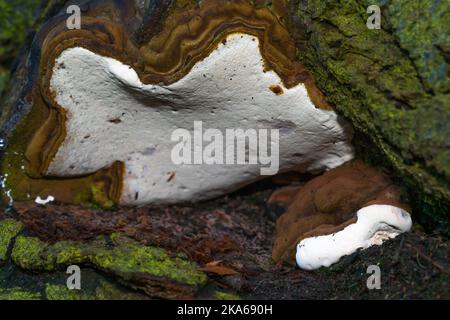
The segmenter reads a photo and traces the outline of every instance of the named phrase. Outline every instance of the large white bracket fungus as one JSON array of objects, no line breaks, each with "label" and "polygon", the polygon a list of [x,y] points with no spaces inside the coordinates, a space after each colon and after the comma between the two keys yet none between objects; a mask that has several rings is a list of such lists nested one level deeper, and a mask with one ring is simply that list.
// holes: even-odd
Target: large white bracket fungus
[{"label": "large white bracket fungus", "polygon": [[126,165],[120,204],[165,203],[206,199],[221,195],[260,178],[260,165],[227,165],[223,164],[205,165],[175,165],[171,158],[171,151],[175,144],[170,142],[173,131],[181,127],[192,132],[194,121],[203,121],[203,127],[217,129],[224,133],[226,128],[239,129],[279,129],[279,166],[281,172],[294,169],[305,171],[325,170],[336,167],[353,158],[353,149],[351,145],[351,129],[334,111],[319,109],[313,104],[304,85],[300,83],[287,89],[275,71],[266,71],[260,50],[258,37],[241,33],[229,34],[212,53],[194,65],[188,74],[170,85],[143,84],[134,69],[114,59],[102,56],[80,47],[65,49],[56,60],[50,80],[51,89],[55,95],[55,101],[66,111],[66,135],[48,169],[48,175],[64,177],[77,176],[92,173],[108,166],[114,161],[121,161]]},{"label": "large white bracket fungus", "polygon": [[299,267],[306,270],[311,270],[323,267],[328,267],[338,261],[342,257],[353,253],[360,249],[365,249],[374,245],[380,245],[386,240],[394,238],[401,233],[409,231],[412,225],[412,221],[409,213],[400,208],[389,205],[371,205],[360,209],[357,213],[357,221],[349,225],[342,230],[336,233],[303,239],[297,246],[296,261]]}]

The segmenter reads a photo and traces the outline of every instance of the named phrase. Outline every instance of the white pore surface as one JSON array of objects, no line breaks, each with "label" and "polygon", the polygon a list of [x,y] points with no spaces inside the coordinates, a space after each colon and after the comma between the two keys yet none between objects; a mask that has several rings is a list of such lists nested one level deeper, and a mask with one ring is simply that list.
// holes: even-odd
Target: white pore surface
[{"label": "white pore surface", "polygon": [[389,205],[373,205],[360,209],[357,213],[357,222],[334,234],[308,238],[302,240],[297,246],[296,260],[299,267],[303,269],[310,270],[316,269],[322,267],[328,267],[336,262],[342,257],[353,253],[360,249],[365,249],[373,245],[380,245],[386,240],[394,238],[401,233],[409,231],[412,225],[412,221],[409,213],[400,208]]},{"label": "white pore surface", "polygon": [[[225,136],[225,129],[280,129],[280,171],[286,171],[299,165],[306,171],[326,170],[340,165],[353,158],[353,149],[350,143],[351,128],[333,112],[316,108],[310,100],[303,84],[290,89],[284,87],[280,78],[275,72],[263,72],[263,62],[257,38],[246,34],[233,34],[206,58],[196,64],[184,78],[170,85],[146,85],[142,83],[134,69],[114,59],[101,56],[80,47],[66,49],[57,59],[51,80],[51,86],[56,95],[56,100],[67,112],[67,136],[49,167],[48,173],[53,175],[68,176],[91,173],[109,165],[115,160],[123,161],[127,167],[121,200],[122,204],[172,203],[183,201],[195,201],[215,197],[231,191],[260,177],[260,165],[174,165],[171,159],[171,151],[176,142],[171,142],[171,134],[177,127],[193,131],[194,121],[203,121],[203,130],[210,128],[220,129]],[[268,88],[273,85],[280,85],[285,92],[281,95],[276,95]],[[110,123],[110,119],[120,119],[121,123]]]}]

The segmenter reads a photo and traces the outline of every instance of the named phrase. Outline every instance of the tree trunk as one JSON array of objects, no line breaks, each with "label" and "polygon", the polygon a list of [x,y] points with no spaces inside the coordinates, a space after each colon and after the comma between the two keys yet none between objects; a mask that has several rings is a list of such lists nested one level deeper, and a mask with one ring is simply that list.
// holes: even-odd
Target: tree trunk
[{"label": "tree trunk", "polygon": [[[357,131],[355,142],[360,156],[368,160],[394,169],[397,176],[409,190],[410,199],[421,222],[430,227],[436,227],[449,233],[450,191],[450,81],[449,72],[450,34],[447,24],[449,20],[448,2],[436,0],[388,1],[364,1],[360,0],[346,1],[295,0],[290,3],[291,29],[296,38],[299,60],[312,71],[318,85],[334,108],[350,119]],[[370,15],[366,10],[370,4],[379,4],[381,11],[381,29],[369,29],[366,24]]]}]

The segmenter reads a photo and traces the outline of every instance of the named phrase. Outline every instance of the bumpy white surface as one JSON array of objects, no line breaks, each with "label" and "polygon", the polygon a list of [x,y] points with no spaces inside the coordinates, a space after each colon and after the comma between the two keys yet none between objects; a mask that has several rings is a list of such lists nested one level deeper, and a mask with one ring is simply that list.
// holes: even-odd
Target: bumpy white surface
[{"label": "bumpy white surface", "polygon": [[334,234],[308,238],[302,240],[297,246],[296,260],[299,267],[306,270],[311,270],[323,267],[328,267],[336,262],[342,257],[353,253],[360,249],[365,249],[373,245],[380,245],[386,240],[394,238],[401,233],[409,231],[412,225],[412,221],[409,213],[400,208],[389,205],[372,205],[361,209],[357,213],[357,222]]},{"label": "bumpy white surface", "polygon": [[[178,128],[185,128],[192,132],[195,121],[203,120],[203,130],[214,128],[224,132],[226,128],[280,129],[280,172],[299,166],[305,171],[324,170],[336,167],[353,158],[353,149],[350,144],[351,128],[333,112],[317,109],[310,100],[302,83],[290,89],[284,87],[280,78],[275,72],[263,72],[263,62],[257,38],[246,34],[233,34],[206,58],[196,64],[184,78],[170,85],[144,85],[132,68],[114,59],[101,56],[83,48],[66,49],[57,59],[51,80],[51,86],[56,94],[56,102],[67,110],[67,136],[49,167],[49,174],[63,176],[79,175],[94,172],[111,164],[113,160],[125,161],[126,173],[121,201],[124,204],[171,203],[206,199],[221,195],[260,178],[260,165],[174,165],[171,160],[171,151],[176,142],[171,142],[171,133]],[[268,88],[273,85],[280,85],[285,93],[277,96]],[[110,123],[111,119],[120,119],[121,123]]]}]

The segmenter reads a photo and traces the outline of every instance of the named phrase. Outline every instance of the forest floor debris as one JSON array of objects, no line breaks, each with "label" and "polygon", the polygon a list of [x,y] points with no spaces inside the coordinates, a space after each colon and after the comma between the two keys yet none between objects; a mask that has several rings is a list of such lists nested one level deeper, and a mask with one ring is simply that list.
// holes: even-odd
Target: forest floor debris
[{"label": "forest floor debris", "polygon": [[[66,240],[86,242],[102,234],[107,235],[119,232],[137,240],[144,245],[158,246],[186,257],[197,262],[203,272],[208,273],[209,283],[200,291],[199,298],[215,297],[218,291],[245,299],[401,299],[409,298],[418,299],[434,298],[450,299],[450,253],[448,240],[423,233],[417,225],[411,233],[401,235],[382,246],[375,246],[342,259],[330,268],[322,268],[313,272],[299,270],[296,266],[285,264],[275,264],[271,259],[272,246],[275,238],[275,222],[273,217],[278,215],[275,211],[280,209],[267,205],[267,200],[277,186],[266,183],[260,183],[246,188],[229,196],[198,204],[165,208],[146,207],[138,208],[122,208],[115,211],[105,211],[53,204],[45,206],[27,205],[19,206],[13,215],[23,223],[27,234],[50,243]],[[381,271],[381,289],[367,289],[367,279],[371,276],[367,272],[368,265],[378,265]],[[3,214],[5,219],[12,214]]]}]

